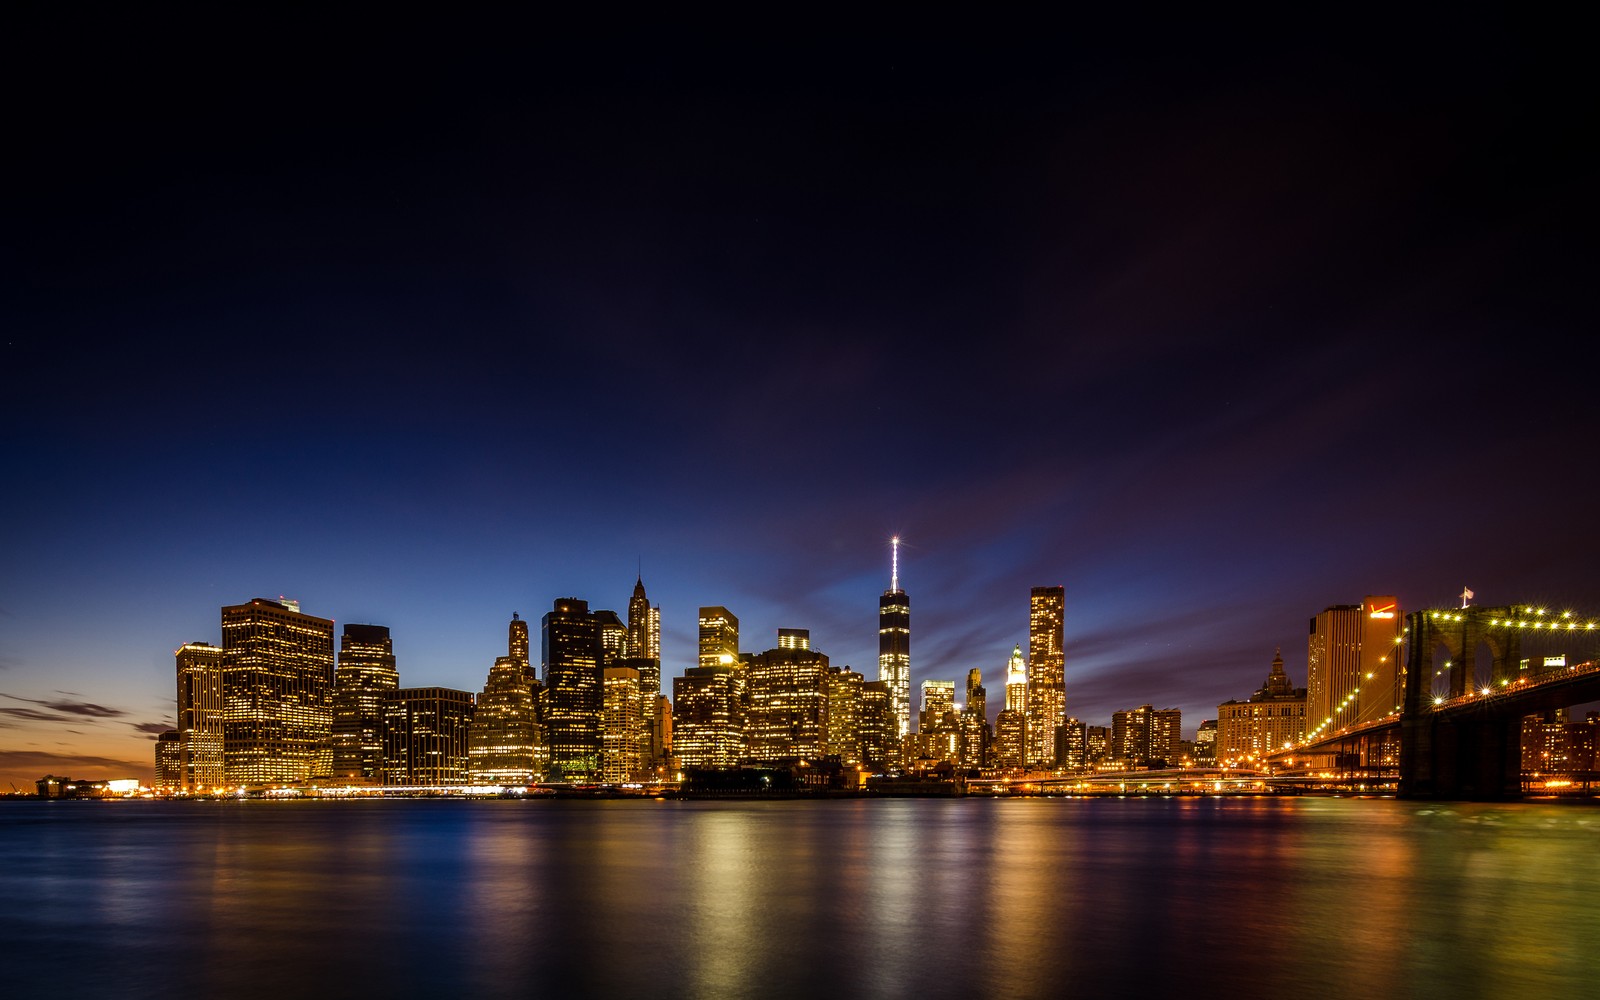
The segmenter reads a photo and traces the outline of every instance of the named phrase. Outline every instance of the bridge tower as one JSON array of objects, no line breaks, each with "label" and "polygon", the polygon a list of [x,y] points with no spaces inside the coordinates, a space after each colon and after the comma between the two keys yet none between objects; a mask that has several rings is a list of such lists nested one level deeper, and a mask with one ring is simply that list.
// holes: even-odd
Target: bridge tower
[{"label": "bridge tower", "polygon": [[1461,608],[1407,613],[1407,662],[1401,723],[1400,796],[1419,798],[1486,799],[1516,798],[1521,796],[1520,716],[1486,710],[1477,718],[1453,714],[1448,718],[1433,711],[1431,681],[1435,672],[1435,650],[1441,647],[1450,655],[1449,699],[1465,695],[1473,678],[1478,646],[1485,645],[1491,653],[1490,684],[1516,679],[1520,665],[1520,639],[1514,630],[1488,628],[1487,622],[1512,616],[1512,608]]}]

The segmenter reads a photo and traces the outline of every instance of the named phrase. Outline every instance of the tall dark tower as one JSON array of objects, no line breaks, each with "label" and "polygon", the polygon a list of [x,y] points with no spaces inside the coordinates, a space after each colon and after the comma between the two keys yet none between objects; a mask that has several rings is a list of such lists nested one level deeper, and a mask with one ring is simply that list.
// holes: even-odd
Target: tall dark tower
[{"label": "tall dark tower", "polygon": [[587,781],[597,777],[601,747],[602,677],[603,658],[600,621],[589,611],[587,601],[570,598],[557,599],[542,621],[542,656],[545,714],[551,774],[559,780]]},{"label": "tall dark tower", "polygon": [[879,680],[886,683],[889,689],[891,714],[896,730],[892,737],[897,740],[909,734],[911,716],[909,634],[909,597],[898,585],[898,553],[899,539],[896,535],[892,540],[891,587],[880,596],[879,625]]},{"label": "tall dark tower", "polygon": [[398,688],[398,673],[389,630],[386,626],[347,623],[341,637],[334,698],[333,743],[333,773],[340,777],[377,781],[381,779],[383,747],[381,729],[385,696]]}]

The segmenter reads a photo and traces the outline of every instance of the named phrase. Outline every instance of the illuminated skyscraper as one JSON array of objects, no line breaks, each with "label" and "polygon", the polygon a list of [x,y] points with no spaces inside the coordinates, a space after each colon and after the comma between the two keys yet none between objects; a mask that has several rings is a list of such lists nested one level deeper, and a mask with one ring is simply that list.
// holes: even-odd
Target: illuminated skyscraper
[{"label": "illuminated skyscraper", "polygon": [[157,787],[172,788],[181,787],[180,771],[180,736],[178,730],[167,730],[158,734],[154,745],[155,783]]},{"label": "illuminated skyscraper", "polygon": [[875,772],[882,772],[902,767],[900,756],[901,741],[896,731],[897,721],[893,713],[893,704],[887,681],[863,682],[861,686],[861,702],[857,723],[863,764]]},{"label": "illuminated skyscraper", "polygon": [[332,698],[334,683],[333,621],[300,613],[297,602],[257,599],[246,604],[221,608],[223,691],[223,745],[226,782],[247,785],[302,782],[331,773]]},{"label": "illuminated skyscraper", "polygon": [[381,740],[382,708],[384,696],[398,688],[398,674],[389,629],[379,625],[348,624],[341,635],[334,696],[333,747],[333,774],[338,777],[376,782],[381,775],[383,749]]},{"label": "illuminated skyscraper", "polygon": [[989,749],[991,741],[987,712],[986,690],[982,683],[982,671],[978,668],[971,668],[967,677],[966,703],[962,710],[961,719],[963,738],[963,767],[980,768],[988,766]]},{"label": "illuminated skyscraper", "polygon": [[660,606],[652,606],[647,599],[641,577],[637,581],[628,605],[629,657],[660,660]]},{"label": "illuminated skyscraper", "polygon": [[779,629],[779,647],[750,657],[745,668],[749,705],[745,729],[746,755],[758,761],[774,762],[786,758],[819,756],[828,742],[828,656],[810,649],[808,630]]},{"label": "illuminated skyscraper", "polygon": [[636,780],[642,775],[647,732],[641,724],[640,672],[636,667],[620,665],[629,662],[625,659],[602,669],[602,743],[600,775],[604,781],[618,783]]},{"label": "illuminated skyscraper", "polygon": [[852,766],[863,763],[861,723],[864,676],[846,666],[829,668],[827,678],[828,715],[827,720],[828,738],[823,753],[837,757],[843,765]]},{"label": "illuminated skyscraper", "polygon": [[1398,643],[1403,631],[1403,617],[1394,596],[1367,596],[1361,605],[1331,606],[1309,620],[1307,653],[1306,726],[1308,737],[1377,719],[1398,711],[1402,700],[1403,673],[1398,662]]},{"label": "illuminated skyscraper", "polygon": [[878,680],[888,684],[891,701],[891,708],[897,729],[896,738],[903,739],[911,730],[910,654],[909,649],[909,597],[900,587],[898,581],[898,554],[899,540],[897,536],[892,538],[891,587],[880,596],[879,625],[879,667]]},{"label": "illuminated skyscraper", "polygon": [[469,783],[469,737],[475,699],[471,692],[445,688],[399,688],[384,695],[382,737],[384,748],[382,783],[391,786],[435,786],[462,785]]},{"label": "illuminated skyscraper", "polygon": [[591,781],[598,773],[601,744],[602,682],[601,672],[604,656],[601,623],[589,610],[586,601],[570,598],[556,599],[553,610],[545,615],[542,622],[542,672],[544,683],[544,714],[550,753],[550,773],[556,780]]},{"label": "illuminated skyscraper", "polygon": [[918,719],[917,743],[921,756],[937,761],[960,762],[962,755],[961,735],[962,731],[954,700],[955,681],[923,680],[922,685],[922,706]]},{"label": "illuminated skyscraper", "polygon": [[177,688],[177,719],[179,739],[178,786],[186,789],[207,788],[223,785],[225,781],[223,732],[224,709],[222,689],[222,649],[203,642],[190,642],[176,650]]},{"label": "illuminated skyscraper", "polygon": [[497,658],[487,677],[484,690],[478,698],[470,729],[468,746],[470,779],[475,784],[521,786],[543,779],[548,756],[537,714],[537,682],[532,679],[527,623],[514,613],[509,629],[508,656]]},{"label": "illuminated skyscraper", "polygon": [[628,606],[628,658],[620,663],[639,670],[641,707],[639,720],[643,737],[641,753],[645,767],[653,767],[664,763],[656,749],[655,733],[658,727],[655,715],[661,690],[660,651],[660,609],[650,604],[640,577],[637,581]]},{"label": "illuminated skyscraper", "polygon": [[1029,665],[1027,700],[1027,765],[1031,768],[1050,768],[1056,764],[1055,744],[1056,730],[1066,719],[1064,683],[1064,587],[1033,587],[1030,598]]},{"label": "illuminated skyscraper", "polygon": [[725,608],[720,606],[708,606],[699,608],[698,649],[698,666],[702,668],[720,666],[737,667],[739,662],[739,623],[737,618]]},{"label": "illuminated skyscraper", "polygon": [[664,776],[676,770],[677,766],[674,749],[672,701],[665,695],[657,695],[654,699],[655,703],[650,748],[654,768],[657,774]]},{"label": "illuminated skyscraper", "polygon": [[736,666],[721,664],[714,666],[688,668],[684,674],[673,679],[673,751],[683,769],[726,769],[736,767],[744,753],[743,712],[741,704],[743,685],[742,673]]},{"label": "illuminated skyscraper", "polygon": [[1014,647],[1007,666],[1007,682],[1005,690],[1005,707],[996,718],[993,762],[996,767],[1011,769],[1022,768],[1026,765],[1027,706],[1027,682],[1026,669],[1019,645]]},{"label": "illuminated skyscraper", "polygon": [[1127,767],[1139,767],[1154,764],[1177,766],[1181,731],[1181,712],[1176,709],[1156,710],[1149,704],[1137,708],[1113,713],[1111,754]]},{"label": "illuminated skyscraper", "polygon": [[1231,700],[1218,706],[1218,716],[1213,729],[1213,759],[1228,762],[1263,762],[1266,754],[1303,739],[1306,731],[1306,688],[1294,689],[1285,671],[1280,650],[1275,654],[1267,681],[1245,703]]}]

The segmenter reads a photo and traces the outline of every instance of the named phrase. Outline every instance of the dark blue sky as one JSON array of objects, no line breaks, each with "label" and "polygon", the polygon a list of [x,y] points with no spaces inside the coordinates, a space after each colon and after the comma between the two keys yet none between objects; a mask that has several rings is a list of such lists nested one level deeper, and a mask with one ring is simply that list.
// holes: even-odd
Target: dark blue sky
[{"label": "dark blue sky", "polygon": [[1095,725],[1144,702],[1183,709],[1185,732],[1264,680],[1275,648],[1303,684],[1305,621],[1326,606],[1392,592],[1406,609],[1449,603],[1468,585],[1482,604],[1531,601],[1600,612],[1586,530],[1595,492],[1589,163],[1581,142],[1593,78],[1567,49],[1573,28],[1470,7],[1416,21],[1082,21],[1064,32],[1036,24],[637,24],[615,28],[473,19],[395,25],[311,17],[162,24],[156,15],[30,13],[14,32],[6,216],[0,695],[0,778],[148,766],[148,731],[172,717],[172,648],[193,638],[217,642],[219,605],[285,594],[313,614],[392,627],[403,683],[480,688],[514,610],[534,620],[562,595],[623,611],[637,570],[663,613],[665,677],[691,662],[696,608],[721,603],[741,618],[746,649],[770,648],[777,627],[806,627],[829,656],[876,676],[876,596],[887,584],[889,535],[903,536],[902,583],[913,599],[913,683],[982,667],[996,702],[1006,654],[1025,637],[1030,586],[1066,586],[1068,711]]}]

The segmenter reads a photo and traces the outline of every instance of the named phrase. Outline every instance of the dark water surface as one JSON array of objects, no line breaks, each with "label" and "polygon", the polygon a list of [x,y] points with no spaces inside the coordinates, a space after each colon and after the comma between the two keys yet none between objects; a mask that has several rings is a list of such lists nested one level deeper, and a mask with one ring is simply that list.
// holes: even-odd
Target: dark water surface
[{"label": "dark water surface", "polygon": [[0,994],[12,997],[1120,997],[1587,997],[1600,995],[1600,809],[1584,805],[1436,805],[1379,799],[1104,799],[673,802],[634,801],[0,802],[0,938],[7,954]]}]

